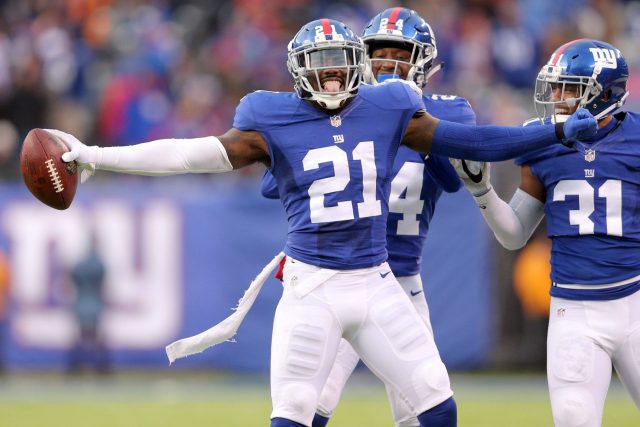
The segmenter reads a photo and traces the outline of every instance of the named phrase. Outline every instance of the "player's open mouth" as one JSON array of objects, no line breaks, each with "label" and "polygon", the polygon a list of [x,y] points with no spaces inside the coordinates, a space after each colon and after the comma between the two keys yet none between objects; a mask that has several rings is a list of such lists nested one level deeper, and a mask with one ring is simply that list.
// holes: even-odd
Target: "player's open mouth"
[{"label": "player's open mouth", "polygon": [[343,83],[342,79],[335,77],[331,77],[322,81],[322,87],[325,92],[339,92],[343,90]]}]

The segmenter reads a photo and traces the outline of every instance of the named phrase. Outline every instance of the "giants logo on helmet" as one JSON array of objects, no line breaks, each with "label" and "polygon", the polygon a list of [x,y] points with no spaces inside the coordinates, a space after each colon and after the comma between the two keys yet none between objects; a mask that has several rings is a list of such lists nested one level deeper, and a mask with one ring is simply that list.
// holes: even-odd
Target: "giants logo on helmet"
[{"label": "giants logo on helmet", "polygon": [[598,48],[589,48],[589,50],[592,54],[596,64],[604,68],[617,69],[617,61],[616,59],[617,55],[615,51],[610,49]]}]

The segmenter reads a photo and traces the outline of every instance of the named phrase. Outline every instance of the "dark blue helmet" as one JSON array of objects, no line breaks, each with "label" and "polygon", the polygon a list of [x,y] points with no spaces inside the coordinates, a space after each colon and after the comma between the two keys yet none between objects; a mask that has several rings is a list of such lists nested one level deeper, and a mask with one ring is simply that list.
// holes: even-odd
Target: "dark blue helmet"
[{"label": "dark blue helmet", "polygon": [[[288,69],[295,81],[295,90],[301,98],[318,102],[323,108],[334,109],[341,107],[347,99],[353,96],[357,93],[365,69],[364,58],[364,46],[360,38],[342,22],[326,18],[312,21],[301,28],[288,45],[288,58],[287,63]],[[340,70],[340,73],[322,73],[328,70]]]},{"label": "dark blue helmet", "polygon": [[406,79],[414,82],[421,88],[425,86],[429,77],[442,67],[440,65],[435,67],[433,62],[437,55],[437,51],[435,35],[428,23],[413,10],[406,8],[397,7],[387,9],[374,17],[366,26],[362,38],[365,45],[370,70],[371,61],[376,61],[371,58],[371,52],[380,47],[396,47],[403,48],[411,52],[410,69]]},{"label": "dark blue helmet", "polygon": [[537,113],[540,119],[570,113],[567,108],[571,109],[576,106],[588,109],[596,119],[601,119],[616,112],[624,103],[628,95],[627,84],[629,73],[626,61],[619,50],[608,43],[591,39],[578,39],[563,45],[554,52],[547,64],[543,66],[537,77],[534,98]]}]

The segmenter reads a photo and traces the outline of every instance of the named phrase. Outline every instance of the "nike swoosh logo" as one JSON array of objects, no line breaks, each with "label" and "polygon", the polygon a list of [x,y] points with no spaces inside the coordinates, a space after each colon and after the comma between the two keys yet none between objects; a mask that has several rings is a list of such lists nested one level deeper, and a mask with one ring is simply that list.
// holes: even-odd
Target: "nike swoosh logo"
[{"label": "nike swoosh logo", "polygon": [[416,291],[411,290],[410,293],[412,297],[420,294],[421,292],[422,294],[422,290]]},{"label": "nike swoosh logo", "polygon": [[472,182],[476,183],[480,183],[482,179],[483,175],[482,174],[482,170],[478,173],[477,174],[473,174],[468,167],[468,166],[465,160],[461,160],[463,170],[467,175]]},{"label": "nike swoosh logo", "polygon": [[385,273],[379,273],[381,278],[385,278],[390,272],[391,274],[391,271],[389,271]]}]

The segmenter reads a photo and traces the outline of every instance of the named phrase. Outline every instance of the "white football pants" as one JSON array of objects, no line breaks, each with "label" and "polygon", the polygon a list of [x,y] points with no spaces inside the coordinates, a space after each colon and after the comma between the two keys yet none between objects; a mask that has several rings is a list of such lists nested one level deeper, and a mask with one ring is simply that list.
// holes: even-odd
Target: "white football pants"
[{"label": "white football pants", "polygon": [[[336,360],[320,397],[317,413],[325,417],[331,417],[339,401],[347,381],[359,361],[359,356],[348,342],[343,339],[340,343]],[[420,274],[412,276],[397,277],[398,281],[409,298],[432,336],[433,335],[427,302],[423,290],[423,286]],[[391,387],[386,388],[396,426],[401,427],[413,427],[420,426],[416,416]]]},{"label": "white football pants", "polygon": [[406,407],[412,417],[441,403],[453,395],[446,369],[441,360],[430,329],[396,280],[387,263],[371,268],[343,271],[329,270],[309,265],[287,257],[283,280],[284,291],[275,313],[271,354],[271,387],[273,410],[271,417],[283,417],[310,427],[318,405],[320,396],[334,364],[342,337],[348,342],[373,373],[377,375]]},{"label": "white football pants", "polygon": [[624,298],[608,301],[576,301],[557,298],[552,298],[547,343],[547,375],[554,422],[556,427],[597,427],[601,426],[606,395],[610,384],[613,366],[638,408],[640,408],[640,291]]}]

